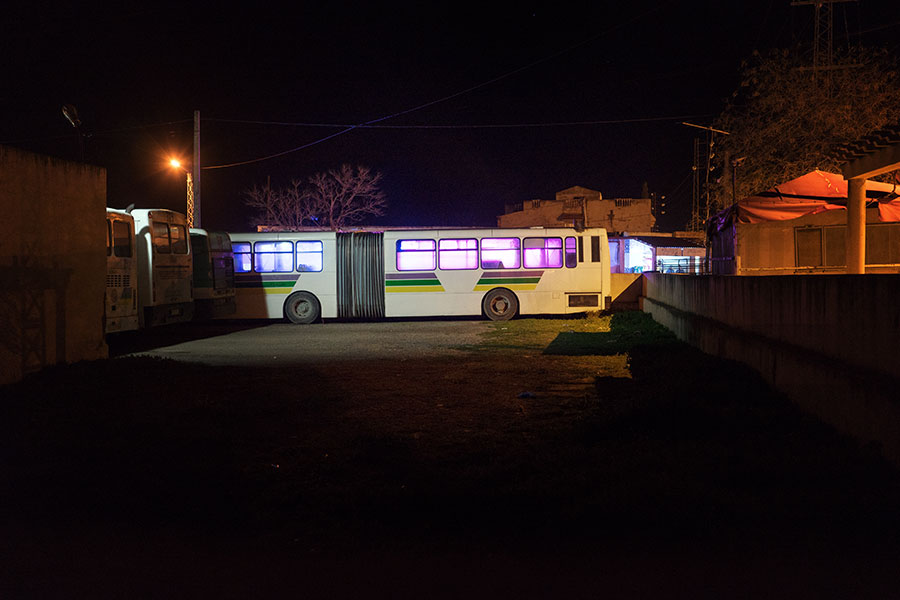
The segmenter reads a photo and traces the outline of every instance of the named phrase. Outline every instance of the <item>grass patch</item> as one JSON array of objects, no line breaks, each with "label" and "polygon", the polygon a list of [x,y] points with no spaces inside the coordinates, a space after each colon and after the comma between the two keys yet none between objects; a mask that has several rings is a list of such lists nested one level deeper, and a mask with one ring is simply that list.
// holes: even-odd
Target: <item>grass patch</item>
[{"label": "grass patch", "polygon": [[551,342],[562,333],[588,334],[609,331],[611,321],[613,316],[607,313],[589,313],[566,318],[527,318],[495,323],[491,327],[483,336],[482,344],[466,348],[472,350],[516,349],[521,350],[542,350]]},{"label": "grass patch", "polygon": [[649,315],[638,311],[629,311],[612,315],[605,330],[570,329],[561,331],[544,349],[544,354],[559,355],[612,355],[626,353],[640,346],[656,346],[665,347],[678,342],[674,335],[668,330],[654,321]]}]

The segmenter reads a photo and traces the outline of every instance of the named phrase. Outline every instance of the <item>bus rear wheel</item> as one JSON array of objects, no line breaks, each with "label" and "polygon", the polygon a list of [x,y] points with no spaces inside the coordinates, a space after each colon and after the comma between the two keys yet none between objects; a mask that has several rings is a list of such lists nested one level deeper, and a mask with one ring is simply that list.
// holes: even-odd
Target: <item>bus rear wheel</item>
[{"label": "bus rear wheel", "polygon": [[490,319],[494,321],[505,321],[510,319],[518,312],[518,301],[516,295],[510,290],[503,288],[498,288],[492,290],[485,295],[482,303],[484,314]]},{"label": "bus rear wheel", "polygon": [[284,313],[288,320],[296,324],[309,324],[318,320],[321,313],[319,303],[315,296],[307,292],[293,292],[286,300],[284,306]]}]

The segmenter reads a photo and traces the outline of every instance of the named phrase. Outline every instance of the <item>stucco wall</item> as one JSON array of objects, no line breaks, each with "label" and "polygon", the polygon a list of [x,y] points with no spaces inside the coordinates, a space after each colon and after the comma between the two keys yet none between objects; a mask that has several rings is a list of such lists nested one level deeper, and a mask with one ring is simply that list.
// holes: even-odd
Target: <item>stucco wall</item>
[{"label": "stucco wall", "polygon": [[103,315],[105,284],[105,232],[106,172],[101,168],[56,159],[8,147],[0,146],[0,297],[0,384],[16,381],[26,373],[54,363],[101,358],[108,355],[103,333]]},{"label": "stucco wall", "polygon": [[847,433],[881,445],[886,456],[900,463],[900,405],[895,391],[900,387],[900,363],[897,359],[900,335],[900,277],[893,275],[822,275],[813,277],[801,275],[750,277],[706,276],[680,276],[645,273],[643,309],[684,340],[709,353],[744,362],[757,370],[771,383],[802,406]]}]

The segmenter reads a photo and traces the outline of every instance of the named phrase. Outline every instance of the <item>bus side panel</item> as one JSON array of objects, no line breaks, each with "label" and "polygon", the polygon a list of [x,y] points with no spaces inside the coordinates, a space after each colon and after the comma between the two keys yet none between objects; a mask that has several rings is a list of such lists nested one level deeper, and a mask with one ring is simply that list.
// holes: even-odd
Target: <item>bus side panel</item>
[{"label": "bus side panel", "polygon": [[234,243],[248,243],[253,244],[260,241],[281,240],[301,241],[312,240],[323,242],[323,270],[319,272],[301,272],[271,273],[243,272],[235,273],[235,292],[236,309],[233,318],[262,319],[280,319],[284,317],[284,304],[288,296],[295,291],[304,291],[314,294],[319,301],[323,318],[337,318],[335,246],[334,234],[329,232],[324,234],[230,234]]}]

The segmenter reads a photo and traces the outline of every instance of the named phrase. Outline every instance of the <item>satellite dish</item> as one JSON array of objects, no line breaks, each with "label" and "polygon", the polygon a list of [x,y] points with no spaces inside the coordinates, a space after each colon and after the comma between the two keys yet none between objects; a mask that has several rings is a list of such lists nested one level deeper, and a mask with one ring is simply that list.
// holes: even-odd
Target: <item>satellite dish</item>
[{"label": "satellite dish", "polygon": [[62,112],[64,116],[70,123],[74,128],[78,129],[81,125],[81,121],[78,115],[77,110],[74,105],[70,104],[66,104],[62,106]]}]

